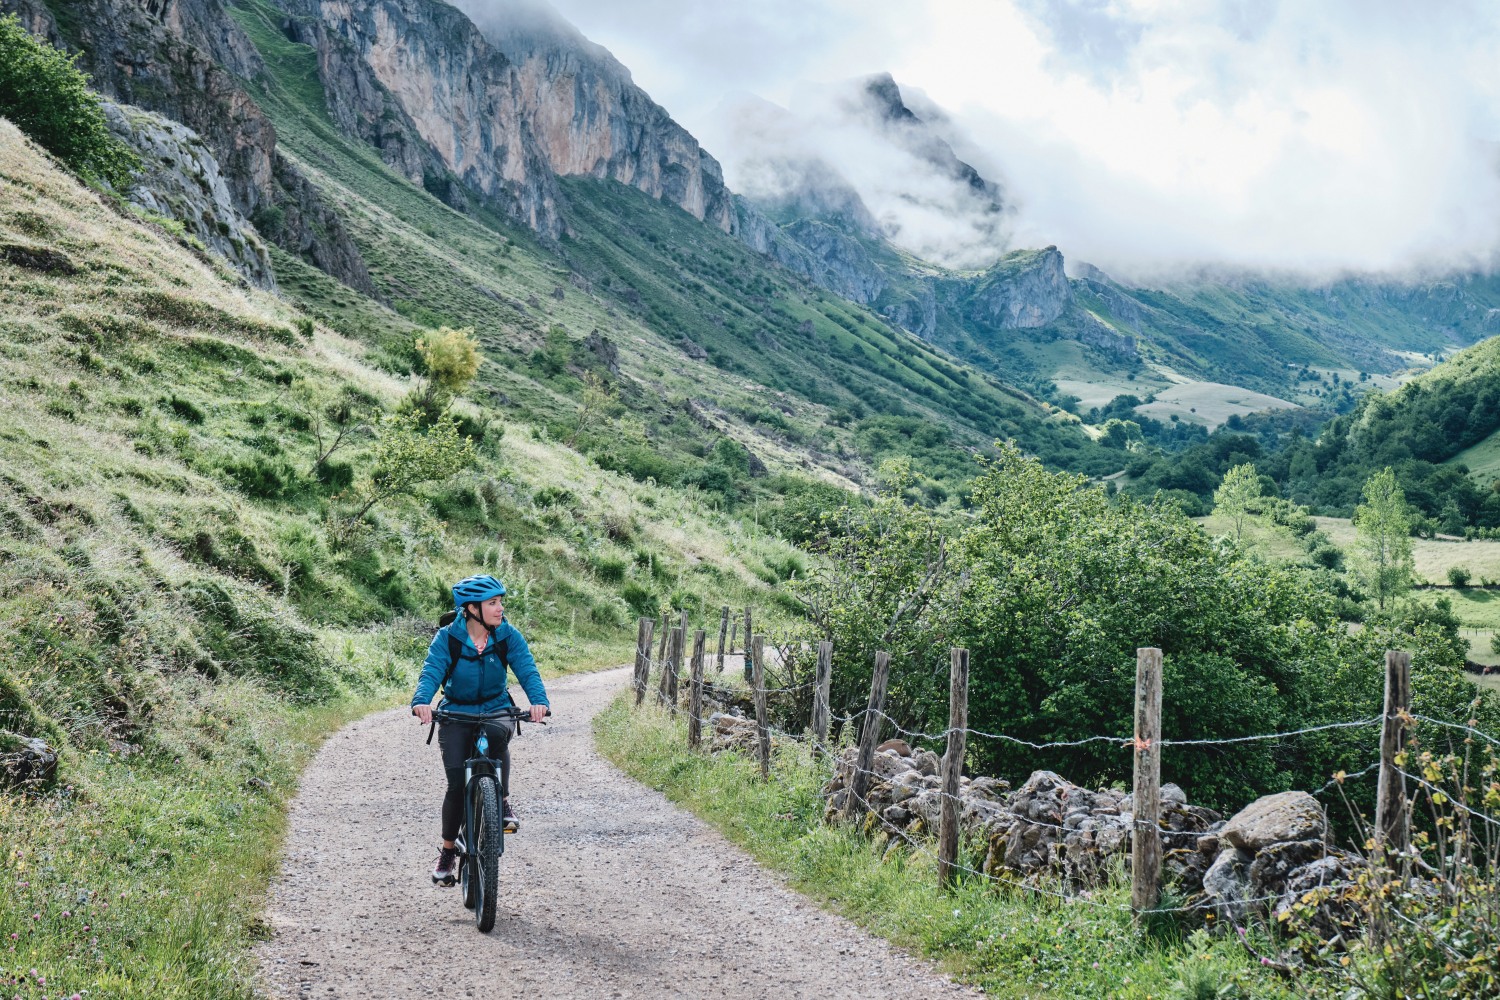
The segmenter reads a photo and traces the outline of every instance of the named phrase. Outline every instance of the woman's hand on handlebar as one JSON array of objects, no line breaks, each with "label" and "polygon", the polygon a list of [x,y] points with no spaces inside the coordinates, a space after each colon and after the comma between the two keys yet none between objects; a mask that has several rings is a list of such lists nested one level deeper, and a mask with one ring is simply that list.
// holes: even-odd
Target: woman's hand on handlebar
[{"label": "woman's hand on handlebar", "polygon": [[545,705],[530,705],[530,721],[533,723],[541,723],[548,713],[548,707]]},{"label": "woman's hand on handlebar", "polygon": [[412,714],[417,717],[422,725],[431,725],[433,711],[430,705],[419,705],[412,707]]}]

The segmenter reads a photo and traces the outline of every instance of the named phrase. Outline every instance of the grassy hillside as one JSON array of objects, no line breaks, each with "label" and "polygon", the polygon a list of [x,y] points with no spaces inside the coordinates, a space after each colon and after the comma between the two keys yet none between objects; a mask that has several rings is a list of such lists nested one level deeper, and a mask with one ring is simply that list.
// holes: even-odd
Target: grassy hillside
[{"label": "grassy hillside", "polygon": [[[281,838],[281,809],[310,746],[345,718],[406,695],[452,579],[486,568],[503,576],[512,589],[509,611],[550,673],[624,660],[635,613],[725,600],[775,611],[772,583],[802,566],[791,547],[711,508],[698,496],[606,472],[527,422],[495,419],[481,394],[461,407],[478,440],[475,466],[375,510],[367,524],[343,538],[329,528],[349,513],[346,491],[368,473],[378,432],[358,430],[318,477],[311,472],[334,403],[363,407],[375,427],[410,388],[386,368],[381,348],[348,339],[277,298],[246,290],[195,243],[113,209],[0,120],[0,624],[0,754],[15,750],[13,732],[43,738],[62,752],[58,781],[46,795],[0,793],[0,939],[55,987],[114,996],[247,996],[244,952]],[[350,298],[309,276],[309,287]]]}]

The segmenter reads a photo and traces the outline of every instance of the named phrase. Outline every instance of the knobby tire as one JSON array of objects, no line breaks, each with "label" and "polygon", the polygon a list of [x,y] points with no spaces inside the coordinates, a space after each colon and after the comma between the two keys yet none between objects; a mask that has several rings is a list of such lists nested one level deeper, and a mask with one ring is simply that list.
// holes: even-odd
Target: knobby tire
[{"label": "knobby tire", "polygon": [[494,778],[486,776],[476,780],[477,787],[474,814],[477,827],[470,848],[476,870],[471,874],[476,898],[475,913],[476,926],[480,932],[489,932],[495,924],[498,893],[498,873],[499,861],[503,848],[498,788]]}]

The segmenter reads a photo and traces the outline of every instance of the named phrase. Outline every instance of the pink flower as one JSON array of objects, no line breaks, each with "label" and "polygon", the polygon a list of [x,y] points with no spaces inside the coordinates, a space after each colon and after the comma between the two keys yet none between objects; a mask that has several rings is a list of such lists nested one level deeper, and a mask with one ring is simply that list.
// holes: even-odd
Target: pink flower
[{"label": "pink flower", "polygon": [[85,924],[87,925],[83,925],[82,929],[85,933],[86,932],[90,931],[90,925]]},{"label": "pink flower", "polygon": [[68,911],[64,910],[61,915],[64,918],[70,918],[72,914]]}]

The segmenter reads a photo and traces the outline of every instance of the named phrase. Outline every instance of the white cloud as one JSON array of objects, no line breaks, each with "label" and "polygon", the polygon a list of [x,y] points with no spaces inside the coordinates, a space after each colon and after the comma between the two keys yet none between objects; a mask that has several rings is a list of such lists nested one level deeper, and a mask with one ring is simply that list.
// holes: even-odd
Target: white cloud
[{"label": "white cloud", "polygon": [[[959,153],[1002,177],[1018,208],[1013,239],[1021,245],[1059,244],[1067,254],[1130,275],[1200,263],[1321,273],[1488,266],[1500,241],[1500,80],[1492,57],[1500,40],[1500,7],[1454,0],[1417,5],[1387,0],[951,0],[778,0],[735,6],[668,0],[623,4],[589,0],[554,0],[560,11],[629,66],[636,80],[724,160],[730,185],[743,185],[757,156],[720,111],[728,95],[745,91],[791,105],[812,81],[827,82],[889,70],[906,90],[919,88],[949,113],[968,146]],[[877,210],[889,194],[890,166],[857,135],[831,126],[822,145]],[[940,226],[922,240],[944,240]],[[959,225],[954,241],[973,236]]]}]

